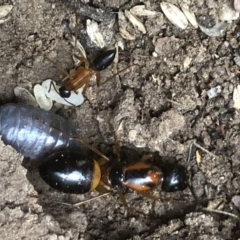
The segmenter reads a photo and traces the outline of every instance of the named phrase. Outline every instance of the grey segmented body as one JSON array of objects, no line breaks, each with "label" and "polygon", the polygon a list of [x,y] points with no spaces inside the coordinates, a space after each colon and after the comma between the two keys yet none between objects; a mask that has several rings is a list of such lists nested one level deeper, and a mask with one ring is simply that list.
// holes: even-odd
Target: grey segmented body
[{"label": "grey segmented body", "polygon": [[81,148],[80,144],[72,137],[78,137],[76,129],[71,123],[62,117],[52,112],[45,111],[45,110],[26,105],[14,104],[7,104],[0,107],[0,133],[2,140],[6,145],[10,145],[17,151],[26,157],[30,157],[32,159],[40,159],[54,152],[66,149],[71,150],[80,150]]}]

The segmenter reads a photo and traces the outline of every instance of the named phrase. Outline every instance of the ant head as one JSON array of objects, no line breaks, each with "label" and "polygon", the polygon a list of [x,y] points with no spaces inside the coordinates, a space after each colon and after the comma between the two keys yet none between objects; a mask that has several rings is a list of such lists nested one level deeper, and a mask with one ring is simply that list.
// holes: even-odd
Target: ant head
[{"label": "ant head", "polygon": [[168,192],[182,191],[188,187],[188,177],[187,170],[184,166],[173,164],[168,164],[164,166],[163,167],[164,179],[162,185],[162,190]]},{"label": "ant head", "polygon": [[71,91],[68,90],[63,86],[59,88],[59,95],[63,98],[69,98],[71,94]]}]

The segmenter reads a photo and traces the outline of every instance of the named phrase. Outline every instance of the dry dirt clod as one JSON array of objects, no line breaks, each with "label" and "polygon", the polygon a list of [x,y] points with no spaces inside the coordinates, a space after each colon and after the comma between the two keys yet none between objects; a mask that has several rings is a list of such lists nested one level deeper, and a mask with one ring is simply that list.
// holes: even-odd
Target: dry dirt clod
[{"label": "dry dirt clod", "polygon": [[13,5],[3,5],[1,6],[0,7],[0,19],[6,17],[11,11],[13,7]]}]

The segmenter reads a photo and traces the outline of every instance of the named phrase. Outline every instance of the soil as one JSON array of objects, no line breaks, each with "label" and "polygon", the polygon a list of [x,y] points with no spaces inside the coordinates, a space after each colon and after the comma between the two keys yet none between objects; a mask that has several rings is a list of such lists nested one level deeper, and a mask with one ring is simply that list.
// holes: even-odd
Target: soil
[{"label": "soil", "polygon": [[[169,22],[161,10],[159,0],[144,1],[147,9],[159,12],[156,17],[139,17],[146,28],[146,34],[141,33],[129,23],[129,28],[135,37],[134,41],[123,39],[119,33],[118,16],[117,11],[123,11],[137,5],[141,1],[74,1],[38,0],[34,1],[18,0],[11,1],[1,0],[0,5],[10,4],[14,6],[9,14],[7,21],[0,25],[0,49],[1,103],[16,102],[13,91],[15,86],[23,86],[32,91],[34,85],[48,78],[60,82],[64,75],[50,62],[43,56],[47,56],[59,65],[69,70],[74,66],[72,57],[76,50],[71,44],[71,31],[77,34],[90,59],[100,50],[86,35],[86,19],[92,19],[98,22],[107,47],[113,47],[119,40],[125,48],[119,50],[119,62],[112,65],[101,73],[101,81],[132,63],[137,64],[97,89],[93,82],[87,93],[91,103],[86,101],[79,107],[67,107],[56,103],[52,110],[73,122],[77,128],[80,136],[106,154],[111,151],[114,143],[113,133],[108,123],[112,123],[123,150],[130,156],[135,155],[135,162],[145,153],[154,153],[160,156],[161,163],[170,161],[189,166],[189,179],[195,198],[189,189],[168,195],[159,189],[153,193],[162,197],[162,201],[153,201],[132,193],[126,194],[127,203],[136,210],[135,215],[129,215],[115,194],[106,196],[82,205],[78,209],[61,203],[73,203],[88,199],[99,194],[95,192],[82,195],[66,194],[55,191],[42,181],[36,170],[27,169],[22,166],[23,157],[10,147],[0,143],[0,182],[1,202],[0,222],[1,228],[0,239],[46,239],[50,240],[77,239],[130,239],[134,240],[145,239],[240,239],[240,229],[239,220],[231,216],[207,211],[202,208],[213,208],[239,216],[240,206],[233,199],[239,199],[240,191],[240,161],[239,112],[233,108],[233,90],[239,83],[239,65],[234,59],[239,56],[239,19],[227,24],[227,28],[217,37],[209,37],[199,29],[195,29],[189,24],[188,29],[182,30]],[[212,27],[218,19],[218,11],[226,1],[188,0],[190,10],[195,13],[199,23],[206,27]],[[189,164],[185,163],[192,142],[196,142],[208,151],[195,147]],[[207,91],[219,85],[222,89],[218,96],[209,99]],[[81,29],[74,27],[76,14]],[[176,0],[172,0],[168,2],[178,5]],[[195,155],[196,149],[200,155]],[[173,200],[166,201],[167,197]]]}]

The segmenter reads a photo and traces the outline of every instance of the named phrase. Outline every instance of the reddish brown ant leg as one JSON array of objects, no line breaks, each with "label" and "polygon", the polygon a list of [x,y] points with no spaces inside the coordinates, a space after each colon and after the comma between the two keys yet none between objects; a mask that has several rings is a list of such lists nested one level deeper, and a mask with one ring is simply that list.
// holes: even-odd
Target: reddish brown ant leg
[{"label": "reddish brown ant leg", "polygon": [[110,191],[106,188],[100,184],[94,189],[101,194],[104,194],[112,192]]},{"label": "reddish brown ant leg", "polygon": [[159,198],[150,194],[146,192],[135,191],[140,195],[141,195],[146,198],[150,199],[154,201],[159,200]]},{"label": "reddish brown ant leg", "polygon": [[101,85],[105,84],[106,83],[112,79],[116,76],[120,74],[122,72],[132,67],[133,66],[140,66],[137,64],[131,64],[131,65],[127,67],[122,69],[123,70],[120,70],[116,73],[114,74],[110,77],[105,80]]},{"label": "reddish brown ant leg", "polygon": [[131,215],[135,214],[135,212],[136,212],[134,208],[130,208],[127,203],[126,200],[126,199],[123,193],[122,192],[118,192],[118,194],[120,198],[120,200],[124,206],[127,210],[127,212]]},{"label": "reddish brown ant leg", "polygon": [[99,70],[97,73],[96,71],[96,82],[98,87],[99,87],[101,78]]},{"label": "reddish brown ant leg", "polygon": [[68,72],[62,67],[56,64],[56,63],[46,56],[45,57],[46,59],[54,64],[54,66],[57,66],[55,67],[65,75],[69,77],[67,78],[70,78],[70,76]]},{"label": "reddish brown ant leg", "polygon": [[89,65],[90,65],[88,60],[84,57],[81,57],[74,54],[74,58],[75,57],[79,60],[84,63],[84,67],[87,69],[89,69]]},{"label": "reddish brown ant leg", "polygon": [[139,161],[140,162],[145,162],[149,160],[149,159],[152,160],[153,158],[152,154],[146,154],[148,155],[143,155]]},{"label": "reddish brown ant leg", "polygon": [[110,128],[113,133],[114,137],[114,148],[116,153],[118,157],[118,161],[120,162],[120,154],[121,150],[118,138],[115,132],[113,125],[109,122],[109,124],[108,122]]}]

